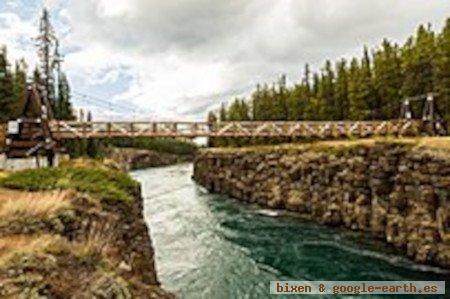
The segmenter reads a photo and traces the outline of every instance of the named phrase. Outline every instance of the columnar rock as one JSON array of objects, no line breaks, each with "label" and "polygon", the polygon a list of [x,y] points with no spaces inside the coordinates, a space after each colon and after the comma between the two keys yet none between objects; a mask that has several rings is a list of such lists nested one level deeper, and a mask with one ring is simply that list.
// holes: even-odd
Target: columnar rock
[{"label": "columnar rock", "polygon": [[448,151],[435,150],[416,146],[411,142],[372,142],[320,143],[292,146],[275,146],[240,149],[214,149],[201,151],[195,159],[194,168],[194,179],[209,190],[225,194],[247,202],[254,202],[270,208],[285,209],[296,212],[322,223],[334,226],[342,226],[352,230],[364,231],[401,249],[409,256],[420,263],[436,264],[445,268],[450,268],[450,155]]}]

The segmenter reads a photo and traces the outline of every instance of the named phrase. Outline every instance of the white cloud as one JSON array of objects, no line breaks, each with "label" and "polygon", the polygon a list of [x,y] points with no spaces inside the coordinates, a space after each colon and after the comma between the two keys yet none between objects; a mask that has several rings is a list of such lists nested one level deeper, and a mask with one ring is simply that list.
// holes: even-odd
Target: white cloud
[{"label": "white cloud", "polygon": [[0,45],[7,45],[9,59],[13,61],[24,57],[31,67],[34,67],[36,59],[35,55],[32,54],[35,49],[34,42],[32,38],[36,36],[36,29],[32,20],[22,20],[17,14],[9,12],[0,13]]},{"label": "white cloud", "polygon": [[6,6],[10,8],[15,9],[19,7],[20,6],[18,2],[14,0],[6,0]]},{"label": "white cloud", "polygon": [[115,17],[122,16],[128,12],[131,12],[133,8],[132,1],[124,0],[99,0],[98,3],[97,9],[99,16],[104,17]]},{"label": "white cloud", "polygon": [[61,4],[63,2],[60,0],[44,0],[43,2],[43,6],[49,9],[53,9]]},{"label": "white cloud", "polygon": [[[241,0],[219,1],[197,0],[174,1],[144,0],[44,0],[53,10],[53,16],[68,28],[56,28],[64,33],[63,46],[72,50],[66,55],[65,67],[68,71],[74,89],[99,95],[98,88],[110,85],[109,95],[119,87],[120,91],[108,100],[136,105],[144,111],[143,117],[177,118],[181,117],[204,118],[208,107],[220,105],[220,100],[228,100],[234,95],[246,94],[257,82],[273,81],[280,73],[287,73],[289,78],[298,78],[305,63],[309,62],[317,70],[326,59],[334,60],[342,56],[359,55],[364,44],[375,47],[385,36],[401,43],[421,23],[430,22],[439,30],[450,11],[450,1],[409,0],[368,0],[364,1],[346,0],[306,0],[302,1],[286,0]],[[16,41],[18,36],[33,36],[36,31],[36,22],[25,22],[16,16],[8,16],[9,25],[5,28],[0,27],[0,37],[13,40],[12,52],[27,55],[29,49],[21,50],[21,43]],[[103,117],[112,117],[104,113]]]}]

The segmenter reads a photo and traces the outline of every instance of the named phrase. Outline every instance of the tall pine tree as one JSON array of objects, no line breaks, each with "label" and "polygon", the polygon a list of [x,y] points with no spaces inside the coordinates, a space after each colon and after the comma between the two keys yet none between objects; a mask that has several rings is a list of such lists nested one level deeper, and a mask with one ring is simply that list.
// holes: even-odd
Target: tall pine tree
[{"label": "tall pine tree", "polygon": [[447,131],[450,132],[450,18],[447,18],[445,26],[441,33],[437,39],[436,55],[433,66],[434,68],[434,82],[435,90],[438,94],[437,101],[437,105],[440,111],[446,122],[448,127]]},{"label": "tall pine tree", "polygon": [[375,52],[374,59],[374,86],[380,102],[380,110],[378,116],[379,119],[394,119],[399,117],[399,112],[401,101],[401,89],[403,80],[403,76],[401,70],[401,62],[397,45],[391,45],[390,41],[384,39],[381,48]]},{"label": "tall pine tree", "polygon": [[364,120],[369,118],[371,113],[368,106],[367,95],[368,95],[367,86],[363,86],[366,81],[363,70],[362,70],[357,59],[353,58],[350,65],[349,76],[348,90],[349,104],[349,110],[348,114],[350,120]]},{"label": "tall pine tree", "polygon": [[14,120],[19,117],[25,104],[27,78],[26,80],[27,67],[26,62],[22,59],[15,62],[14,83],[14,92],[15,102],[13,106],[13,110],[11,116]]},{"label": "tall pine tree", "polygon": [[63,72],[58,81],[58,95],[56,104],[57,118],[64,120],[73,120],[74,118],[73,112],[70,99],[71,97],[70,91],[70,87],[68,82],[67,77]]},{"label": "tall pine tree", "polygon": [[348,94],[348,73],[346,63],[347,62],[343,59],[336,64],[337,76],[336,81],[334,87],[334,96],[335,98],[334,103],[334,107],[335,115],[334,119],[339,120],[343,120],[348,118],[349,103]]},{"label": "tall pine tree", "polygon": [[0,51],[0,121],[6,121],[11,118],[11,116],[14,111],[15,98],[13,76],[10,69],[10,66],[7,59],[7,52],[6,47],[2,47]]}]

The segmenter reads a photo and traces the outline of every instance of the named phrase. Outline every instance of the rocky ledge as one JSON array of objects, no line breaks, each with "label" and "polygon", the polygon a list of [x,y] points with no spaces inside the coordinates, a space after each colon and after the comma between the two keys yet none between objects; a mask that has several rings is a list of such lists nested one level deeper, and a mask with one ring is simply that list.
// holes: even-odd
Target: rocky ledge
[{"label": "rocky ledge", "polygon": [[[155,269],[154,254],[149,234],[142,212],[142,202],[139,185],[125,174],[107,169],[66,166],[60,168],[31,170],[4,175],[0,182],[4,189],[0,189],[0,298],[174,298],[171,294],[161,289]],[[34,191],[52,189],[55,191]]]},{"label": "rocky ledge", "polygon": [[374,140],[319,142],[310,144],[243,148],[244,149],[212,149],[200,151],[194,162],[194,179],[210,191],[226,194],[241,200],[277,209],[287,209],[328,225],[345,227],[349,229],[367,232],[401,249],[411,258],[418,262],[436,265],[445,268],[450,268],[450,138],[428,138],[420,140]]},{"label": "rocky ledge", "polygon": [[109,159],[115,162],[121,170],[126,171],[154,167],[158,167],[171,165],[182,162],[192,161],[193,157],[188,155],[184,155],[184,156],[144,149],[126,148],[112,148],[108,150],[106,155]]}]

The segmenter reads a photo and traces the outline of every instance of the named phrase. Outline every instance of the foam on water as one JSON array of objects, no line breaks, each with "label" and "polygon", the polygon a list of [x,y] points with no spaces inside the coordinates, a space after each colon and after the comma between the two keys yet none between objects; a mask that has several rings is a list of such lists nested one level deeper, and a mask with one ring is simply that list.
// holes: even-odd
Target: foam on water
[{"label": "foam on water", "polygon": [[434,267],[415,264],[388,245],[361,234],[324,226],[295,217],[288,213],[264,209],[236,201],[221,195],[210,194],[190,180],[192,164],[136,171],[131,174],[142,183],[146,221],[149,225],[156,254],[156,265],[159,278],[165,288],[172,291],[182,298],[269,298],[269,280],[450,280],[449,272]]}]

